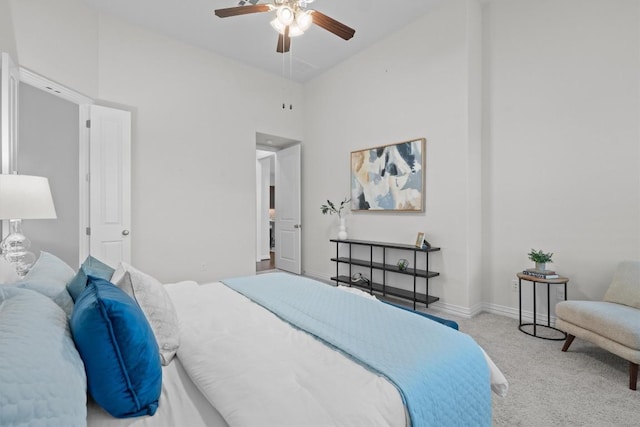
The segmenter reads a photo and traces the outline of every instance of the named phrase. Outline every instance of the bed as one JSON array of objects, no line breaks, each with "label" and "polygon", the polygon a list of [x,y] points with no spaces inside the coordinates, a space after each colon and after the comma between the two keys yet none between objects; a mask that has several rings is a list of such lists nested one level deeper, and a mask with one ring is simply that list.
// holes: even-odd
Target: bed
[{"label": "bed", "polygon": [[[47,425],[86,425],[98,427],[133,426],[325,426],[487,425],[491,424],[491,390],[504,397],[509,384],[484,351],[471,338],[446,325],[390,305],[354,289],[331,286],[309,279],[280,272],[203,284],[188,281],[162,285],[156,279],[125,264],[115,270],[89,258],[76,273],[54,256],[44,253],[24,280],[0,288],[0,425],[43,422]],[[82,342],[88,337],[95,340],[95,328],[83,336],[81,329],[93,320],[78,313],[87,305],[85,295],[106,295],[118,288],[127,297],[114,296],[138,314],[122,322],[125,328],[141,323],[150,345],[123,355],[117,352],[117,371],[103,367],[114,360],[105,360],[103,344]],[[65,347],[25,363],[25,355],[37,354],[37,344],[23,338],[31,334],[21,330],[18,339],[7,326],[22,322],[27,317],[37,329]],[[112,416],[111,401],[120,399],[130,406],[130,390],[110,389],[103,391],[94,389],[137,362],[126,386],[140,389],[133,412]],[[42,386],[25,391],[22,384],[35,380],[12,376],[4,382],[6,373],[19,365],[28,374],[34,364],[47,365],[60,353],[63,362],[49,378],[40,371],[36,382],[47,382],[46,394],[38,393]],[[37,307],[47,328],[40,325],[35,313],[25,309],[30,303]],[[42,406],[42,401],[57,402],[56,387],[66,396],[65,402]],[[20,299],[19,310],[4,310]],[[17,313],[18,319],[6,321],[7,312]],[[99,364],[92,360],[87,350],[98,354]],[[123,368],[122,362],[129,356],[132,362]],[[399,329],[416,330],[404,336]],[[109,340],[114,341],[114,330],[109,329]],[[56,331],[45,330],[54,323]]]}]

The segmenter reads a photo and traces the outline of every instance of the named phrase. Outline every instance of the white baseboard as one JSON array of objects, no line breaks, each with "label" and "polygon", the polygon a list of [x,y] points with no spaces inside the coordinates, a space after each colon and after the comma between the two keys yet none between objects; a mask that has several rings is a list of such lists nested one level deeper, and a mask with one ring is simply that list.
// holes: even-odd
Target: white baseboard
[{"label": "white baseboard", "polygon": [[[519,312],[517,308],[490,303],[485,302],[476,304],[470,308],[447,303],[442,301],[438,301],[429,305],[429,308],[444,314],[449,314],[465,318],[471,318],[483,312],[495,314],[515,319],[519,319]],[[306,270],[303,275],[325,282],[335,284],[331,279],[331,275]],[[525,323],[531,323],[533,320],[533,312],[528,310],[522,310],[522,321]],[[547,325],[547,313],[537,313],[537,324]],[[551,315],[551,325],[555,326],[556,317]]]},{"label": "white baseboard", "polygon": [[[519,312],[517,308],[504,306],[488,303],[483,303],[483,311],[516,319],[519,319]],[[522,310],[522,319],[523,323],[529,323],[533,322],[533,312],[528,310]],[[538,312],[536,315],[536,324],[547,325],[547,319],[548,321],[547,313],[542,313]],[[556,316],[550,316],[550,322],[551,326],[555,326]]]},{"label": "white baseboard", "polygon": [[429,309],[433,309],[445,314],[449,314],[465,318],[470,318],[482,312],[483,310],[483,304],[477,304],[470,308],[465,307],[447,303],[440,301],[434,303],[429,305]]},{"label": "white baseboard", "polygon": [[483,311],[508,317],[518,319],[519,315],[517,309],[512,307],[504,306],[485,302],[481,305],[483,305]]}]

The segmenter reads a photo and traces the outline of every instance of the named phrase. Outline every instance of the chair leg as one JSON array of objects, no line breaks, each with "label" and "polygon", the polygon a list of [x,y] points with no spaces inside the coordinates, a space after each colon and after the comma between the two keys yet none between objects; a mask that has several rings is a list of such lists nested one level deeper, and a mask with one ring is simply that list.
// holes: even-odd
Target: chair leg
[{"label": "chair leg", "polygon": [[567,333],[567,337],[565,341],[564,345],[562,349],[563,352],[566,352],[572,343],[575,338],[575,336],[568,334]]},{"label": "chair leg", "polygon": [[639,365],[635,363],[629,361],[630,365],[629,364],[630,379],[629,388],[634,391],[637,389],[638,371]]}]

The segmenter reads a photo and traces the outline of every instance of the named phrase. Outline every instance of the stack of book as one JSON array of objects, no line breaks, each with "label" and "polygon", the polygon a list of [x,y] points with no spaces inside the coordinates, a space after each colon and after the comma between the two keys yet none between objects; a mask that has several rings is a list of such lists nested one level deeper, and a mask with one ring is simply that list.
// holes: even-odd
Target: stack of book
[{"label": "stack of book", "polygon": [[557,278],[561,277],[554,271],[550,270],[539,270],[535,269],[531,268],[533,269],[527,269],[523,270],[523,274],[534,277],[538,278],[549,279]]}]

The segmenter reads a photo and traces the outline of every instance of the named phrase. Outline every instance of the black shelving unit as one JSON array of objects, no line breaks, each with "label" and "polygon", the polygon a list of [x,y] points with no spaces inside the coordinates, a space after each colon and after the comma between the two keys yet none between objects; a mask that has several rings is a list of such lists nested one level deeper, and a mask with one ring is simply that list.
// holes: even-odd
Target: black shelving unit
[{"label": "black shelving unit", "polygon": [[[341,283],[367,290],[371,293],[379,293],[385,296],[392,296],[412,301],[414,311],[417,303],[421,303],[428,307],[428,305],[440,299],[429,294],[429,279],[438,276],[438,272],[429,271],[429,252],[441,251],[439,247],[419,248],[411,245],[348,239],[331,239],[330,241],[336,243],[336,256],[330,260],[336,262],[336,275],[331,278],[337,284]],[[405,250],[413,252],[413,266],[402,271],[396,264],[386,264],[387,249]],[[371,280],[364,282],[352,282],[352,266],[368,267],[370,271],[369,278],[373,278],[373,270],[382,270],[382,284]],[[413,276],[413,291],[403,289],[387,284],[387,273],[392,273]],[[352,257],[352,245],[369,246],[369,259],[358,259]],[[416,269],[418,253],[424,253],[426,262],[425,269]],[[417,282],[419,278],[425,280],[426,286],[426,293],[421,293],[416,291]],[[348,257],[340,257],[339,250],[341,244],[348,245]],[[347,264],[349,268],[349,275],[339,275],[340,264]],[[382,262],[374,262],[374,248],[381,250]]]}]

